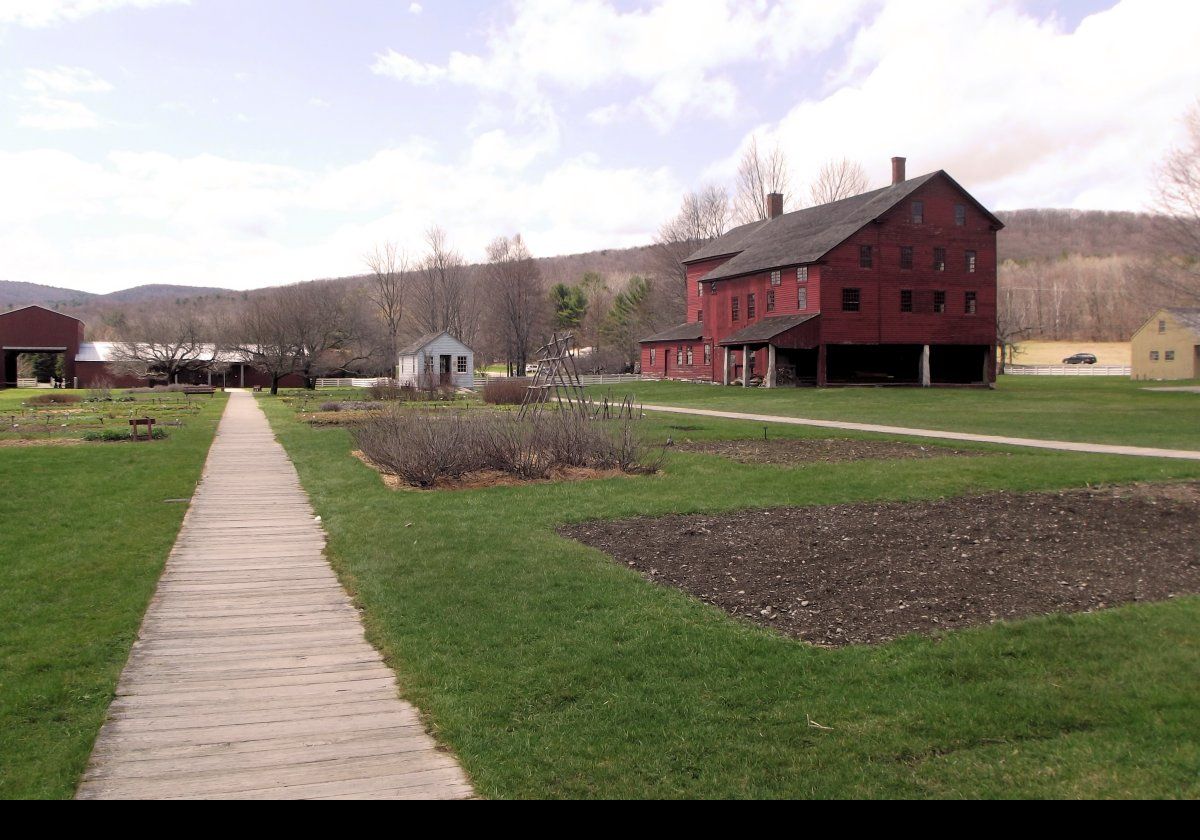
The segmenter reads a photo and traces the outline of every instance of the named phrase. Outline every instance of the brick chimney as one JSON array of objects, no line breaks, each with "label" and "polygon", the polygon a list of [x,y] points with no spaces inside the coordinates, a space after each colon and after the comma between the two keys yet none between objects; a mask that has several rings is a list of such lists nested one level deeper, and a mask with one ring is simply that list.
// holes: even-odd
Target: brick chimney
[{"label": "brick chimney", "polygon": [[767,193],[767,209],[768,219],[773,219],[783,214],[783,194],[777,192]]},{"label": "brick chimney", "polygon": [[906,179],[906,175],[905,171],[906,157],[891,157],[892,167],[892,185],[903,183]]}]

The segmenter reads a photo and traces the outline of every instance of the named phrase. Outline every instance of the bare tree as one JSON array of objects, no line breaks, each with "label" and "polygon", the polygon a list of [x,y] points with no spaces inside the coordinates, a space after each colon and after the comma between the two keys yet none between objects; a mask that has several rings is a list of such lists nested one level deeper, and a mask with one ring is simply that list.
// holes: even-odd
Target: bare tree
[{"label": "bare tree", "polygon": [[297,371],[300,359],[299,349],[295,341],[288,309],[290,297],[286,289],[273,289],[254,296],[245,301],[229,324],[222,344],[225,352],[241,358],[271,378],[270,394],[277,394],[280,380]]},{"label": "bare tree", "polygon": [[866,171],[860,163],[844,158],[838,160],[830,160],[822,166],[810,188],[812,203],[816,206],[861,194],[867,190],[869,181]]},{"label": "bare tree", "polygon": [[1184,117],[1185,142],[1169,154],[1159,169],[1156,209],[1161,213],[1155,228],[1160,252],[1154,279],[1173,293],[1190,301],[1200,301],[1200,102],[1196,102]]},{"label": "bare tree", "polygon": [[539,268],[519,234],[511,238],[498,237],[489,244],[486,251],[488,263],[485,269],[488,297],[492,304],[493,321],[511,373],[524,374],[537,329],[544,325],[546,312],[546,296]]},{"label": "bare tree", "polygon": [[212,359],[214,347],[211,343],[212,328],[190,307],[177,306],[172,308],[146,309],[133,316],[123,319],[121,340],[115,343],[113,350],[113,360],[117,369],[139,376],[147,376],[153,373],[164,375],[168,382],[175,382],[181,373],[200,370],[208,366]]},{"label": "bare tree", "polygon": [[426,232],[427,251],[418,268],[414,288],[414,316],[421,330],[428,333],[446,331],[470,346],[476,337],[478,314],[477,302],[470,293],[472,274],[460,253],[450,246],[445,231],[435,225]]},{"label": "bare tree", "polygon": [[757,139],[753,136],[739,164],[736,179],[734,203],[734,215],[739,224],[764,220],[769,217],[766,197],[768,193],[781,193],[787,197],[789,185],[789,170],[786,158],[777,143],[767,152],[760,151]]},{"label": "bare tree", "polygon": [[664,298],[677,316],[682,316],[687,300],[687,271],[683,261],[705,244],[725,233],[730,219],[729,197],[725,190],[715,185],[709,185],[696,192],[687,193],[683,198],[679,212],[661,226],[655,237],[653,254],[656,274],[663,281]]},{"label": "bare tree", "polygon": [[375,246],[373,251],[365,256],[364,260],[371,272],[368,290],[368,296],[384,325],[386,336],[386,351],[394,367],[397,359],[404,313],[405,295],[405,281],[409,265],[408,254],[391,241]]}]

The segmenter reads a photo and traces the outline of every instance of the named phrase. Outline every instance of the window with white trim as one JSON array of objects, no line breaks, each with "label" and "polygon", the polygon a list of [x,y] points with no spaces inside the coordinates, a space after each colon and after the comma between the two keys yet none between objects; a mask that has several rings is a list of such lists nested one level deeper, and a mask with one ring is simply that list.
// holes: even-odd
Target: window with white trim
[{"label": "window with white trim", "polygon": [[808,266],[801,266],[796,269],[796,276],[797,282],[807,282],[808,278]]},{"label": "window with white trim", "polygon": [[468,361],[467,356],[460,356],[462,355],[456,357],[456,369],[457,373],[464,374],[468,372]]},{"label": "window with white trim", "polygon": [[770,274],[770,285],[777,286],[781,284],[781,271],[772,271]]}]

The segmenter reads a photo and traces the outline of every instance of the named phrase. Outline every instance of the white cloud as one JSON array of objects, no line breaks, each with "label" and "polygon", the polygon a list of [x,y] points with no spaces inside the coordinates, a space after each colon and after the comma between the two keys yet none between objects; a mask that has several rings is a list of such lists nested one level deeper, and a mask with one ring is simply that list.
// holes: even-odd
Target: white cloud
[{"label": "white cloud", "polygon": [[32,28],[42,28],[66,22],[74,22],[95,13],[115,10],[125,7],[143,9],[165,5],[189,4],[190,0],[3,0],[0,4],[0,26],[9,24]]},{"label": "white cloud", "polygon": [[773,2],[738,3],[731,0],[666,0],[650,8],[621,11],[603,0],[519,0],[507,25],[490,33],[485,54],[452,53],[444,64],[430,64],[392,50],[378,57],[371,70],[414,84],[432,84],[443,80],[488,92],[508,94],[524,102],[545,101],[554,93],[604,89],[631,82],[643,90],[634,99],[593,112],[599,120],[641,116],[663,131],[689,114],[730,119],[738,113],[738,90],[727,72],[739,65],[779,67],[799,55],[823,50],[855,23],[858,13],[870,0],[823,3]]},{"label": "white cloud", "polygon": [[22,87],[27,93],[18,99],[22,110],[16,122],[23,127],[52,131],[87,129],[99,127],[103,122],[93,110],[81,102],[65,98],[70,95],[107,93],[113,90],[112,85],[87,69],[78,67],[58,66],[49,70],[32,68],[25,71]]},{"label": "white cloud", "polygon": [[308,106],[325,109],[331,106],[331,102],[318,97],[313,97],[308,100]]},{"label": "white cloud", "polygon": [[73,101],[41,96],[26,99],[22,104],[23,112],[18,117],[18,126],[48,131],[58,131],[96,128],[103,124],[98,115],[84,104]]},{"label": "white cloud", "polygon": [[32,68],[26,70],[23,85],[24,89],[37,93],[51,93],[64,94],[109,92],[113,89],[112,85],[89,70],[80,67],[58,66],[48,70]]},{"label": "white cloud", "polygon": [[423,10],[422,4],[416,2],[410,3],[409,10],[410,14],[416,15],[420,15]]}]

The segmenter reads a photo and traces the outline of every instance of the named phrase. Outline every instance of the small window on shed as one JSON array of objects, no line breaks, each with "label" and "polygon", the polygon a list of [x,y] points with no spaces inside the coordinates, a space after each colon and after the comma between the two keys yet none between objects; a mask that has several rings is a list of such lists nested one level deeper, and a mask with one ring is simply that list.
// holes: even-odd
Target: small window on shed
[{"label": "small window on shed", "polygon": [[902,269],[913,269],[914,250],[912,246],[901,246],[900,251],[900,262],[899,267]]},{"label": "small window on shed", "polygon": [[856,312],[860,311],[861,303],[861,290],[858,288],[844,288],[842,291],[842,311],[851,312]]},{"label": "small window on shed", "polygon": [[802,286],[797,289],[797,306],[799,311],[803,311],[807,309],[808,305],[807,296],[808,289]]},{"label": "small window on shed", "polygon": [[696,318],[697,322],[702,322],[703,320],[703,310],[697,310],[696,313],[697,317]]},{"label": "small window on shed", "polygon": [[966,210],[965,205],[960,204],[956,204],[954,210],[955,222],[956,226],[965,226],[966,220]]},{"label": "small window on shed", "polygon": [[781,271],[772,271],[770,274],[770,285],[777,286],[781,284]]},{"label": "small window on shed", "polygon": [[944,248],[934,248],[933,266],[932,266],[935,271],[944,271],[945,269],[946,252]]},{"label": "small window on shed", "polygon": [[774,288],[767,291],[766,304],[766,312],[774,312],[776,300]]},{"label": "small window on shed", "polygon": [[756,295],[750,292],[747,296],[747,318],[752,319],[756,317]]},{"label": "small window on shed", "polygon": [[934,291],[933,296],[933,311],[940,314],[946,311],[946,291]]},{"label": "small window on shed", "polygon": [[468,360],[466,356],[461,355],[456,357],[456,372],[462,374],[467,373]]},{"label": "small window on shed", "polygon": [[924,208],[923,201],[918,200],[912,202],[911,209],[911,220],[913,224],[923,224],[924,218]]},{"label": "small window on shed", "polygon": [[977,294],[974,290],[965,292],[964,309],[964,313],[971,315],[976,314],[977,310]]},{"label": "small window on shed", "polygon": [[873,263],[872,256],[872,249],[870,245],[860,246],[860,268],[871,268]]},{"label": "small window on shed", "polygon": [[1160,356],[1159,351],[1155,350],[1150,350],[1149,355],[1150,361],[1158,361]]},{"label": "small window on shed", "polygon": [[900,312],[913,312],[913,290],[909,289],[902,289],[900,292]]},{"label": "small window on shed", "polygon": [[977,265],[977,253],[973,250],[965,251],[965,269],[967,273],[975,273]]},{"label": "small window on shed", "polygon": [[808,278],[808,266],[801,266],[796,269],[796,278],[798,282],[807,282]]},{"label": "small window on shed", "polygon": [[1175,360],[1175,350],[1166,350],[1164,357],[1166,361],[1171,361]]},{"label": "small window on shed", "polygon": [[735,322],[740,321],[740,298],[734,295],[731,299],[731,320]]}]

